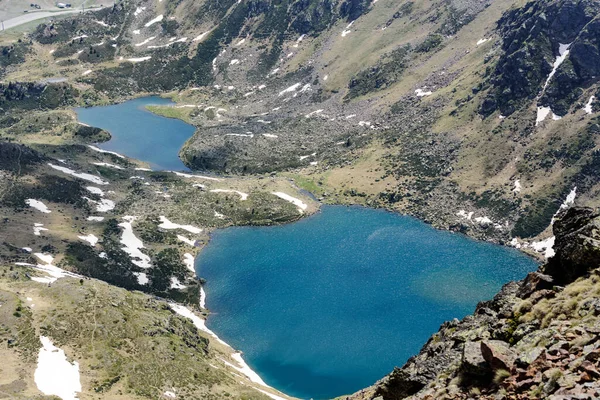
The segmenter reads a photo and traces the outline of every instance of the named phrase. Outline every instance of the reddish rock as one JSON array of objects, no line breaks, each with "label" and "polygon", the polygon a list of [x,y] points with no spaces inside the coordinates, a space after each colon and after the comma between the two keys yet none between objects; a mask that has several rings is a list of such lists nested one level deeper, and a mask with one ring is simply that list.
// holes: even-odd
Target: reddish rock
[{"label": "reddish rock", "polygon": [[582,363],[580,367],[583,371],[591,376],[596,378],[600,377],[600,373],[592,362],[586,360]]},{"label": "reddish rock", "polygon": [[509,371],[513,368],[517,356],[514,351],[510,348],[508,343],[498,340],[481,341],[481,352],[485,360],[493,370],[503,369]]}]

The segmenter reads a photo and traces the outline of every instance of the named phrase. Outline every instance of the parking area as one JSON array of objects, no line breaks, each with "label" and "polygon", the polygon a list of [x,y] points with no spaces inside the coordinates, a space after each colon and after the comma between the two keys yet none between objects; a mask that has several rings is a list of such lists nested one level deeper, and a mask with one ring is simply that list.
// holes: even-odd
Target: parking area
[{"label": "parking area", "polygon": [[46,12],[54,12],[63,11],[71,9],[81,9],[83,4],[86,7],[108,6],[113,4],[115,0],[66,0],[68,1],[40,0],[27,1],[19,0],[2,0],[0,3],[0,21],[6,21],[29,13]]}]

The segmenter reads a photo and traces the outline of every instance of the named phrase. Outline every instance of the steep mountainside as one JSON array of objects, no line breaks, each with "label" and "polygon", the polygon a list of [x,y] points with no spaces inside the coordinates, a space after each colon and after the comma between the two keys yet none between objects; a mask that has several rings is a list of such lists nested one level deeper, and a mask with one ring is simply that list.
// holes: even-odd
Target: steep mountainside
[{"label": "steep mountainside", "polygon": [[[379,205],[418,216],[438,226],[500,241],[534,237],[543,232],[560,205],[573,190],[581,204],[595,205],[597,196],[598,130],[596,94],[599,68],[598,1],[549,0],[529,2],[429,1],[294,1],[159,2],[147,0],[136,3],[123,1],[108,9],[41,25],[27,39],[4,49],[4,82],[66,77],[62,84],[46,86],[60,91],[49,107],[77,103],[94,104],[148,92],[173,92],[182,108],[163,110],[172,116],[188,120],[200,129],[181,151],[182,159],[193,169],[242,174],[300,171],[307,185],[328,201]],[[17,89],[6,87],[4,98],[27,102],[36,90],[20,84]]]}]

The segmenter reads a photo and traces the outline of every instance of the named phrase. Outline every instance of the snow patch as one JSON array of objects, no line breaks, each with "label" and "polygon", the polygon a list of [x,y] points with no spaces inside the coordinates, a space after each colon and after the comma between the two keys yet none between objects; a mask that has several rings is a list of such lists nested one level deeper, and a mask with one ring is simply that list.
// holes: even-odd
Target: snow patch
[{"label": "snow patch", "polygon": [[301,161],[307,158],[316,156],[316,152],[312,153],[308,155],[301,156],[299,157],[300,161]]},{"label": "snow patch", "polygon": [[87,234],[89,235],[82,236],[78,236],[78,238],[87,242],[90,243],[91,246],[95,246],[99,239],[94,235],[92,234]]},{"label": "snow patch", "polygon": [[170,289],[184,289],[186,286],[180,283],[180,282],[177,277],[171,277],[170,280]]},{"label": "snow patch", "polygon": [[131,58],[127,59],[127,61],[134,63],[146,61],[151,59],[151,56],[145,56],[147,57]]},{"label": "snow patch", "polygon": [[136,17],[140,14],[145,10],[146,10],[146,7],[137,7],[134,13],[135,18]]},{"label": "snow patch", "polygon": [[415,93],[417,97],[421,97],[428,96],[432,95],[432,91],[425,91],[426,87],[422,88],[420,88],[415,90]]},{"label": "snow patch", "polygon": [[133,44],[137,47],[143,46],[144,45],[148,43],[156,38],[156,36],[152,36],[139,43]]},{"label": "snow patch", "polygon": [[279,91],[279,96],[281,96],[287,93],[295,92],[299,87],[300,87],[301,83],[297,83],[287,88],[280,92]]},{"label": "snow patch", "polygon": [[39,236],[41,235],[41,231],[48,231],[48,229],[43,227],[43,224],[39,223],[35,223],[33,228],[34,234],[35,236]]},{"label": "snow patch", "polygon": [[221,179],[217,178],[204,176],[198,175],[189,174],[180,172],[173,171],[169,171],[167,172],[171,172],[178,176],[188,178],[199,178],[209,180],[217,181],[221,181]]},{"label": "snow patch", "polygon": [[38,389],[46,395],[50,396],[54,395],[64,400],[75,400],[79,397],[76,393],[83,391],[80,380],[79,365],[76,361],[71,364],[67,359],[64,350],[56,347],[48,337],[40,336],[40,340],[42,344],[38,354],[37,367],[34,373],[34,380]]},{"label": "snow patch", "polygon": [[595,99],[595,97],[593,94],[589,99],[585,106],[583,108],[586,114],[591,114],[593,113],[593,109],[592,105]]},{"label": "snow patch", "polygon": [[205,321],[196,315],[190,310],[186,307],[182,305],[176,304],[169,304],[173,311],[178,314],[182,316],[191,320],[196,327],[198,329],[210,335],[222,344],[228,346],[227,343],[218,338],[218,336],[205,326]]},{"label": "snow patch", "polygon": [[521,192],[522,187],[519,179],[516,179],[514,183],[514,187],[513,191],[514,193],[518,193]]},{"label": "snow patch", "polygon": [[104,220],[104,217],[98,216],[90,216],[86,219],[89,221],[91,221],[100,222]]},{"label": "snow patch", "polygon": [[559,54],[556,58],[555,62],[554,62],[552,71],[550,73],[547,78],[543,87],[543,91],[544,91],[555,74],[560,65],[564,62],[569,53],[569,48],[571,44],[571,43],[567,44],[559,44]]},{"label": "snow patch", "polygon": [[301,200],[297,198],[291,196],[285,193],[281,192],[272,192],[272,194],[287,201],[292,203],[298,207],[298,212],[303,213],[304,211],[309,206]]},{"label": "snow patch", "polygon": [[164,16],[162,14],[160,15],[159,15],[155,18],[151,20],[144,25],[145,27],[149,27],[158,22],[161,22],[163,20]]},{"label": "snow patch", "polygon": [[118,153],[111,151],[104,150],[92,145],[88,145],[89,148],[97,152],[115,155],[116,156],[120,158],[125,159],[125,156],[122,155]]},{"label": "snow patch", "polygon": [[191,225],[182,225],[174,223],[170,221],[164,216],[160,216],[161,224],[158,225],[158,227],[169,230],[172,229],[182,229],[187,231],[191,233],[197,234],[202,232],[202,229]]},{"label": "snow patch", "polygon": [[140,239],[136,237],[133,231],[132,222],[138,217],[132,216],[124,216],[123,219],[126,220],[118,225],[123,228],[122,236],[120,241],[124,246],[122,250],[129,254],[134,264],[142,268],[146,269],[151,267],[151,260],[149,256],[141,252],[140,249],[144,248],[143,243]]},{"label": "snow patch", "polygon": [[247,199],[248,198],[248,194],[236,190],[220,189],[212,189],[214,190],[210,190],[210,192],[217,193],[235,193],[239,195],[240,197],[240,201],[243,201]]},{"label": "snow patch", "polygon": [[111,200],[107,199],[102,199],[99,201],[94,200],[84,196],[83,198],[89,202],[95,204],[96,206],[96,211],[99,212],[107,212],[113,210],[115,207],[115,202]]},{"label": "snow patch", "polygon": [[149,279],[146,273],[140,272],[133,272],[133,273],[137,278],[139,284],[141,285],[145,285],[149,283]]},{"label": "snow patch", "polygon": [[99,185],[108,185],[109,183],[103,180],[97,176],[85,173],[79,173],[68,168],[48,163],[49,166],[55,169],[64,173],[81,179],[86,180]]},{"label": "snow patch", "polygon": [[116,169],[123,170],[124,170],[124,168],[120,166],[114,164],[102,162],[94,162],[93,165],[99,166],[103,166]]},{"label": "snow patch", "polygon": [[195,274],[194,263],[194,258],[192,254],[188,253],[184,253],[184,263],[189,270],[193,273]]},{"label": "snow patch", "polygon": [[191,246],[195,246],[195,241],[186,237],[186,236],[181,235],[177,235],[177,239]]},{"label": "snow patch", "polygon": [[47,206],[42,202],[38,200],[32,199],[28,199],[24,201],[26,202],[25,203],[31,207],[34,208],[43,213],[51,213],[51,209],[50,211]]},{"label": "snow patch", "polygon": [[539,253],[543,252],[546,259],[554,256],[555,252],[553,248],[555,241],[555,237],[553,236],[544,240],[536,242],[532,242],[529,246]]}]

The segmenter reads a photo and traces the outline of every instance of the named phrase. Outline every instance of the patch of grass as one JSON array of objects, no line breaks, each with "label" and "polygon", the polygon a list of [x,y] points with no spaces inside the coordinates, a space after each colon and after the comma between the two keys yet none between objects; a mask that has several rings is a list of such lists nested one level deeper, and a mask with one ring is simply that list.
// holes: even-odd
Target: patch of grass
[{"label": "patch of grass", "polygon": [[191,108],[178,108],[170,106],[163,106],[149,105],[145,107],[149,111],[157,115],[169,118],[178,119],[182,120],[188,123],[191,123],[190,112],[191,114]]}]

